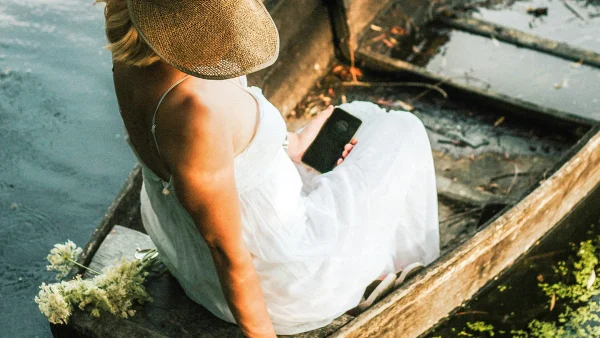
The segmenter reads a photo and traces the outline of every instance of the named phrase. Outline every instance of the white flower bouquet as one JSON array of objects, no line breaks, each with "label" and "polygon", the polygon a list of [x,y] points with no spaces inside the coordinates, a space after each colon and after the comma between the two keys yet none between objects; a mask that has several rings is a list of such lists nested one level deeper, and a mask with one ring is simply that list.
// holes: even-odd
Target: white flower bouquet
[{"label": "white flower bouquet", "polygon": [[158,254],[156,249],[146,250],[137,259],[128,261],[124,258],[116,265],[105,267],[101,273],[77,263],[77,259],[83,250],[69,240],[64,244],[56,244],[47,257],[50,264],[46,269],[57,271],[57,279],[63,279],[75,265],[82,267],[96,276],[90,279],[82,279],[80,275],[69,281],[63,281],[49,285],[42,282],[39,294],[34,298],[40,310],[52,324],[66,324],[75,307],[89,311],[92,316],[99,317],[102,310],[121,317],[126,318],[135,314],[132,306],[135,302],[143,303],[151,300],[143,284],[149,269],[157,260]]}]

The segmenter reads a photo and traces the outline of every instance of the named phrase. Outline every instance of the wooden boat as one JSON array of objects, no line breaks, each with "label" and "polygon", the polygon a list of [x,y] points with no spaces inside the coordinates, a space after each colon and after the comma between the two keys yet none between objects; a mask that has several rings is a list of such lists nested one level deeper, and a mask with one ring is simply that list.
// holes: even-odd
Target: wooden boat
[{"label": "wooden boat", "polygon": [[[356,99],[371,100],[388,106],[410,97],[416,113],[428,128],[434,152],[440,205],[442,256],[364,312],[356,316],[343,315],[328,326],[296,337],[418,337],[471,297],[490,280],[499,275],[549,231],[600,183],[600,132],[593,120],[459,82],[389,55],[370,46],[374,32],[388,31],[391,26],[371,26],[374,19],[389,12],[393,2],[372,0],[336,0],[325,5],[319,0],[266,0],[266,4],[281,32],[281,57],[273,67],[250,76],[250,83],[262,87],[266,95],[284,114],[291,130],[302,125],[321,104]],[[176,281],[167,273],[148,281],[148,289],[155,301],[139,307],[137,315],[127,320],[105,315],[98,319],[81,312],[75,312],[69,325],[52,327],[55,336],[114,337],[162,337],[166,336],[231,337],[238,335],[237,328],[216,318],[186,297]],[[85,248],[80,263],[101,267],[122,256],[131,257],[137,247],[146,248],[153,245],[143,233],[139,212],[140,168],[136,166]],[[418,1],[403,1],[401,15],[417,27],[431,21],[430,13],[439,12],[438,7],[451,8],[459,2],[439,2],[427,7]],[[371,82],[343,82],[339,75],[349,68],[339,64],[339,60],[356,62]],[[592,65],[598,54],[566,47],[557,55],[578,57],[585,55],[584,62]],[[446,23],[464,27],[466,19],[445,19]]]}]

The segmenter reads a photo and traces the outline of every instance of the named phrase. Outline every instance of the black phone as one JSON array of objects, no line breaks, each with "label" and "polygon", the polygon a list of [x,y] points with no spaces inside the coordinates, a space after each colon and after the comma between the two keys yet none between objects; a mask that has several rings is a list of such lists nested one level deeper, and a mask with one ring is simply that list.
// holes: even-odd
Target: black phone
[{"label": "black phone", "polygon": [[314,140],[307,149],[301,159],[303,163],[322,173],[328,172],[334,169],[339,158],[341,158],[344,146],[350,142],[362,123],[360,119],[339,108],[336,107],[330,116],[324,124]]}]

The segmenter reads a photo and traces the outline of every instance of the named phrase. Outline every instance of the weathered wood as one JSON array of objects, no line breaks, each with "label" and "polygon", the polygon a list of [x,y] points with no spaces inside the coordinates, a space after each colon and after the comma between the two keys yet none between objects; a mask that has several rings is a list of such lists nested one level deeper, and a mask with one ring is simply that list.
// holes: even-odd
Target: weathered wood
[{"label": "weathered wood", "polygon": [[559,222],[570,210],[600,183],[600,133],[596,133],[567,163],[523,200],[470,239],[423,271],[410,283],[398,289],[371,309],[361,315],[335,333],[332,337],[417,337],[459,305],[470,298],[492,278],[508,267],[521,255],[538,241],[542,236]]},{"label": "weathered wood", "polygon": [[440,176],[436,176],[436,187],[438,195],[442,196],[448,199],[470,205],[482,205],[490,203],[509,203],[510,199],[504,196],[500,196],[484,191],[479,191],[463,184],[455,182],[448,178]]},{"label": "weathered wood", "polygon": [[[71,320],[78,324],[67,327],[57,326],[55,330],[57,336],[71,337],[75,336],[117,338],[154,337],[204,337],[208,338],[225,337],[242,337],[241,333],[236,326],[218,319],[205,309],[188,298],[177,282],[169,273],[165,271],[162,275],[148,278],[146,283],[147,289],[154,301],[141,306],[136,307],[136,315],[125,320],[103,312],[101,318],[94,318],[81,311],[75,311]],[[136,248],[144,249],[155,248],[149,237],[143,233],[120,226],[116,224],[99,247],[91,262],[90,267],[99,270],[106,266],[111,265],[122,258],[133,259]],[[352,316],[344,315],[335,320],[332,324],[320,329],[297,335],[291,336],[297,338],[309,338],[326,337],[351,320]]]},{"label": "weathered wood", "polygon": [[590,51],[570,46],[568,43],[560,42],[544,38],[482,20],[474,18],[462,17],[451,18],[451,17],[442,16],[436,19],[446,25],[455,28],[486,37],[490,37],[519,46],[535,50],[576,62],[581,62],[596,67],[600,67],[600,54]]},{"label": "weathered wood", "polygon": [[104,267],[112,265],[123,257],[129,260],[135,259],[135,249],[153,249],[155,246],[149,236],[138,231],[119,225],[115,225],[105,238],[90,262],[89,267],[97,271],[101,271]]},{"label": "weathered wood", "polygon": [[[334,32],[336,47],[341,57],[349,62],[352,58],[352,53],[356,51],[359,47],[360,41],[364,34],[378,14],[387,10],[393,5],[394,1],[388,0],[332,0],[327,2],[329,3],[330,14]],[[402,3],[402,19],[409,21],[412,26],[418,27],[429,21],[438,8],[446,7],[452,5],[452,7],[467,1],[463,0],[445,0],[433,1],[425,3],[421,0],[404,0]]]},{"label": "weathered wood", "polygon": [[493,106],[503,111],[508,115],[517,116],[524,119],[533,119],[537,121],[541,124],[554,126],[559,125],[572,126],[572,124],[577,124],[588,127],[596,124],[596,120],[547,107],[543,107],[536,104],[515,98],[499,93],[490,90],[486,90],[465,84],[460,83],[452,79],[431,72],[421,67],[416,66],[407,62],[387,56],[362,48],[356,52],[356,57],[364,67],[375,70],[405,74],[432,81],[449,92],[453,89],[453,92],[463,96],[467,96],[474,101]]},{"label": "weathered wood", "polygon": [[329,9],[335,35],[336,45],[341,57],[350,60],[354,51],[358,46],[358,40],[365,28],[375,17],[379,12],[390,5],[390,1],[372,0],[334,0],[329,2],[330,4]]},{"label": "weathered wood", "polygon": [[287,116],[296,105],[319,78],[323,76],[328,69],[329,64],[334,56],[333,35],[326,6],[320,0],[302,0],[292,6],[290,2],[285,2],[285,6],[276,7],[272,15],[280,30],[294,30],[295,34],[286,45],[281,48],[279,57],[275,64],[259,72],[251,74],[247,77],[250,84],[260,87],[267,98],[279,109],[283,116]]}]

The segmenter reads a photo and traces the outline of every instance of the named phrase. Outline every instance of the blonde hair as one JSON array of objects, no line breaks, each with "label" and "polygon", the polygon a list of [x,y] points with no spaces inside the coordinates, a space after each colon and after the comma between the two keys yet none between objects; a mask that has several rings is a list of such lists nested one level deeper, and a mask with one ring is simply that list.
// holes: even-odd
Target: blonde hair
[{"label": "blonde hair", "polygon": [[103,1],[106,5],[105,10],[105,18],[106,34],[109,44],[105,47],[112,52],[113,61],[117,62],[121,62],[127,65],[141,67],[150,66],[161,59],[146,43],[142,38],[133,24],[129,15],[126,0],[96,0],[95,4]]}]

